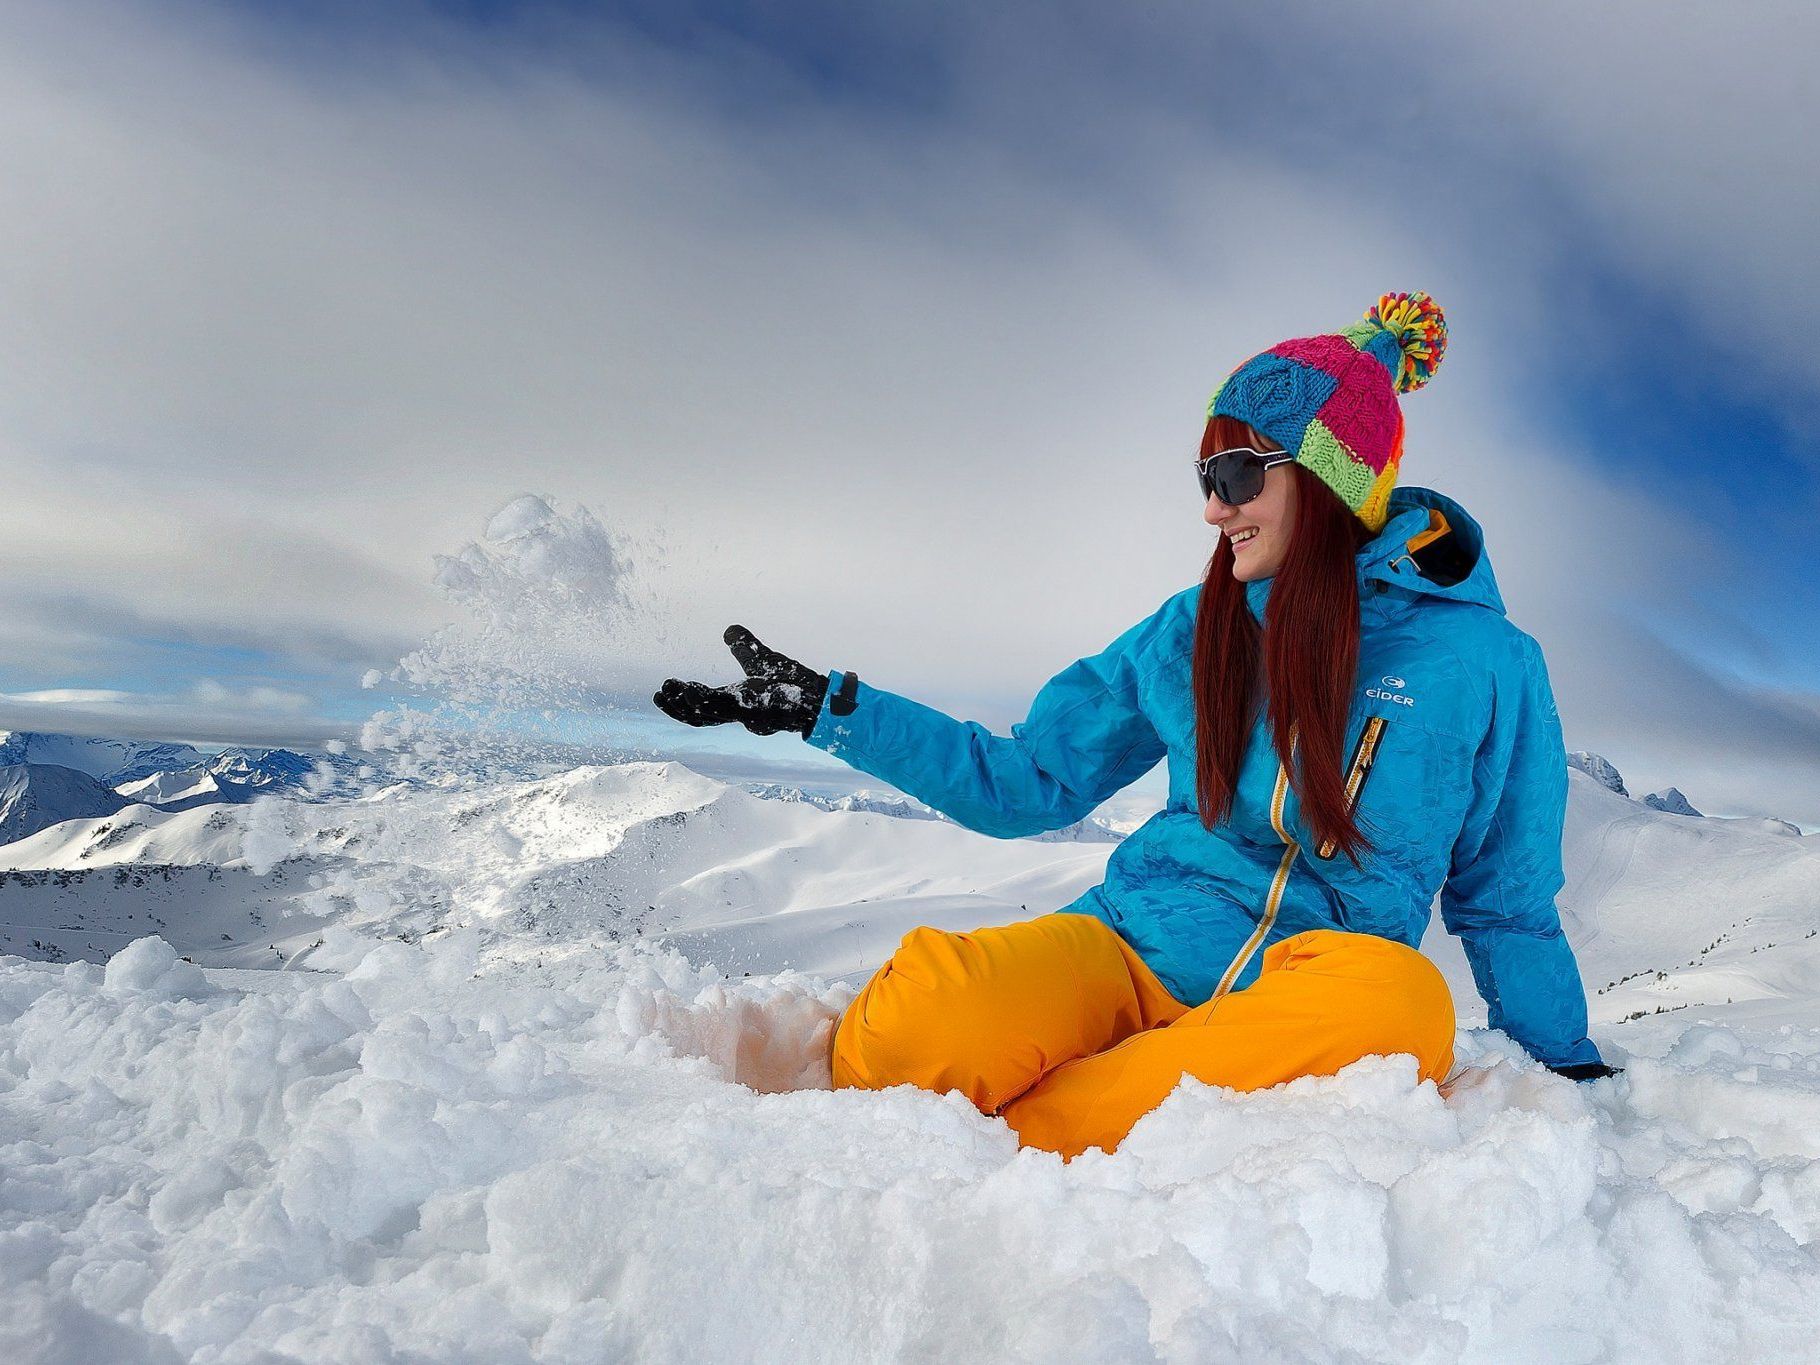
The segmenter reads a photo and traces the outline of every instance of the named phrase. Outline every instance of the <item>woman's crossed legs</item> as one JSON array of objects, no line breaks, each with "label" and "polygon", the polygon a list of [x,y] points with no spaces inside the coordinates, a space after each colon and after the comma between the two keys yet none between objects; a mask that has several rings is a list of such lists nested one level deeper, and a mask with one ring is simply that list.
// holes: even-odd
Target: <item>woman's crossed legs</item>
[{"label": "woman's crossed legs", "polygon": [[1454,1018],[1449,990],[1434,965],[1408,946],[1375,936],[1323,930],[1301,933],[1267,948],[1256,984],[1190,1010],[1174,999],[1126,942],[1096,917],[1053,914],[1017,924],[956,934],[923,927],[913,931],[849,1006],[836,1032],[833,1053],[834,1084],[874,1089],[908,1083],[939,1092],[959,1090],[984,1112],[1002,1114],[1024,1144],[1072,1156],[1095,1145],[1113,1151],[1137,1120],[1161,1103],[1184,1075],[1241,1091],[1266,1088],[1303,1075],[1329,1075],[1365,1055],[1411,1053],[1424,1079],[1442,1080],[1451,1066]]}]

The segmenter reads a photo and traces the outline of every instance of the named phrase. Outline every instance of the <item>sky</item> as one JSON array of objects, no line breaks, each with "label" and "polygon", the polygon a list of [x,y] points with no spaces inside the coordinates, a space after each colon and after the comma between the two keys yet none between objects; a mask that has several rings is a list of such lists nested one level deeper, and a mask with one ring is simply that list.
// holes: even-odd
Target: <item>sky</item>
[{"label": "sky", "polygon": [[0,9],[0,462],[9,496],[0,553],[0,727],[304,745],[350,736],[388,694],[363,687],[452,618],[433,568],[522,492],[593,510],[635,566],[640,611],[599,643],[589,684],[611,734],[658,752],[711,745],[756,772],[816,765],[796,739],[677,733],[647,703],[663,676],[733,677],[719,633],[737,619],[783,650],[1006,731],[1043,681],[1198,579],[1214,545],[1186,472],[1212,388],[1244,358],[1283,338],[1338,330],[1388,290],[1426,289],[1447,309],[1451,348],[1433,383],[1408,398],[1404,482],[1448,492],[1479,519],[1512,619],[1543,643],[1569,746],[1605,754],[1640,794],[1674,784],[1707,811],[1820,822],[1820,443],[1808,419],[1820,381],[1820,260],[1807,243],[1820,212],[1819,12],[1798,4],[1269,5],[137,4],[15,0]]}]

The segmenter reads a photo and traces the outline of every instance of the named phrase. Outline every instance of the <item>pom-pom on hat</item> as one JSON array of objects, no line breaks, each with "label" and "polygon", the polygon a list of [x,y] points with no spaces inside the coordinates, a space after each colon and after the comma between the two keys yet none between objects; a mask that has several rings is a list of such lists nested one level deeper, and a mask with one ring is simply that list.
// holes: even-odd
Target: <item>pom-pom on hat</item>
[{"label": "pom-pom on hat", "polygon": [[1208,404],[1208,416],[1224,415],[1242,421],[1294,454],[1297,462],[1314,472],[1375,533],[1384,527],[1403,452],[1404,422],[1397,396],[1426,385],[1446,353],[1447,329],[1443,312],[1427,293],[1385,293],[1363,318],[1336,333],[1285,341],[1246,361],[1221,384]]}]

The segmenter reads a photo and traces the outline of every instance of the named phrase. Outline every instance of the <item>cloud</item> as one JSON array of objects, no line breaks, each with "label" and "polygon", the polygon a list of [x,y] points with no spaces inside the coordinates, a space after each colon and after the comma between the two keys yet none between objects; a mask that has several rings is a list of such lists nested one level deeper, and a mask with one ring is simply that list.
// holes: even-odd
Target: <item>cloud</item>
[{"label": "cloud", "polygon": [[211,707],[188,697],[166,697],[120,693],[51,690],[49,694],[0,694],[0,729],[136,738],[212,746],[239,744],[318,750],[330,741],[348,741],[358,733],[359,725],[308,714],[305,708],[268,708],[257,703]]},{"label": "cloud", "polygon": [[[321,30],[204,7],[18,3],[0,17],[0,176],[34,191],[0,202],[0,449],[9,461],[9,537],[0,547],[0,638],[10,686],[41,692],[178,641],[222,687],[327,695],[324,679],[388,664],[443,619],[428,567],[527,485],[585,504],[638,547],[648,620],[624,641],[625,675],[727,674],[720,628],[741,619],[778,647],[1003,727],[1045,678],[1196,578],[1211,547],[1184,473],[1207,393],[1228,368],[1271,341],[1343,325],[1386,288],[1427,287],[1449,308],[1455,345],[1437,382],[1409,400],[1408,480],[1450,491],[1482,520],[1514,618],[1547,646],[1565,718],[1611,748],[1676,759],[1701,678],[1613,638],[1604,607],[1673,613],[1689,576],[1730,574],[1725,545],[1691,529],[1675,489],[1627,483],[1563,411],[1558,380],[1626,345],[1623,317],[1588,316],[1561,288],[1597,262],[1661,294],[1690,351],[1737,357],[1739,385],[1775,403],[1820,372],[1805,323],[1820,281],[1801,234],[1819,178],[1811,139],[1767,135],[1819,110],[1796,76],[1805,12],[1612,9],[1434,13],[1381,6],[1149,11],[936,5],[907,18],[832,8],[748,32],[530,16],[473,29],[418,11]],[[1748,749],[1759,789],[1820,776],[1803,745]],[[175,689],[139,717],[208,727],[206,702]],[[270,734],[281,718],[246,695],[243,718]],[[221,666],[244,647],[258,681]]]},{"label": "cloud", "polygon": [[0,703],[10,703],[27,706],[71,706],[104,705],[134,701],[136,694],[117,690],[64,688],[60,689],[48,689],[19,693],[0,693]]},{"label": "cloud", "polygon": [[1597,751],[1615,762],[1636,795],[1676,785],[1704,812],[1724,814],[1770,814],[1820,828],[1820,694],[1751,687],[1716,671],[1617,616],[1607,616],[1604,630],[1595,640],[1571,641],[1550,652],[1549,663],[1569,748]]},{"label": "cloud", "polygon": [[243,712],[274,712],[296,714],[306,711],[314,700],[305,693],[269,686],[255,686],[243,688],[231,688],[209,678],[195,680],[189,689],[188,697],[200,706],[213,710],[233,710]]}]

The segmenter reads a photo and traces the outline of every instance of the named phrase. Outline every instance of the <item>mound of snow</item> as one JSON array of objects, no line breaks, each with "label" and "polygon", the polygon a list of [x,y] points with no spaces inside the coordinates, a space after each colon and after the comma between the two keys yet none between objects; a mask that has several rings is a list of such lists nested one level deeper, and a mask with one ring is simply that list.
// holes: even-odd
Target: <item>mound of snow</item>
[{"label": "mound of snow", "polygon": [[1370,1058],[1340,1074],[1244,1096],[1187,1082],[1110,1157],[1018,1151],[1009,1129],[953,1096],[825,1091],[827,1030],[849,994],[801,977],[734,979],[638,950],[541,972],[490,963],[471,934],[375,949],[346,977],[265,974],[268,990],[172,993],[165,956],[138,946],[107,969],[0,960],[0,1128],[8,1143],[0,1213],[16,1358],[268,1359],[656,1360],[1795,1359],[1807,1353],[1820,1320],[1820,1030],[1697,1029],[1647,1038],[1619,1080],[1587,1088],[1547,1075],[1485,1035],[1460,1040],[1468,1068],[1445,1098],[1406,1058]]},{"label": "mound of snow", "polygon": [[153,936],[135,941],[110,959],[104,972],[103,985],[107,990],[133,992],[166,999],[195,994],[207,989],[203,971],[179,957],[175,950],[160,938]]}]

